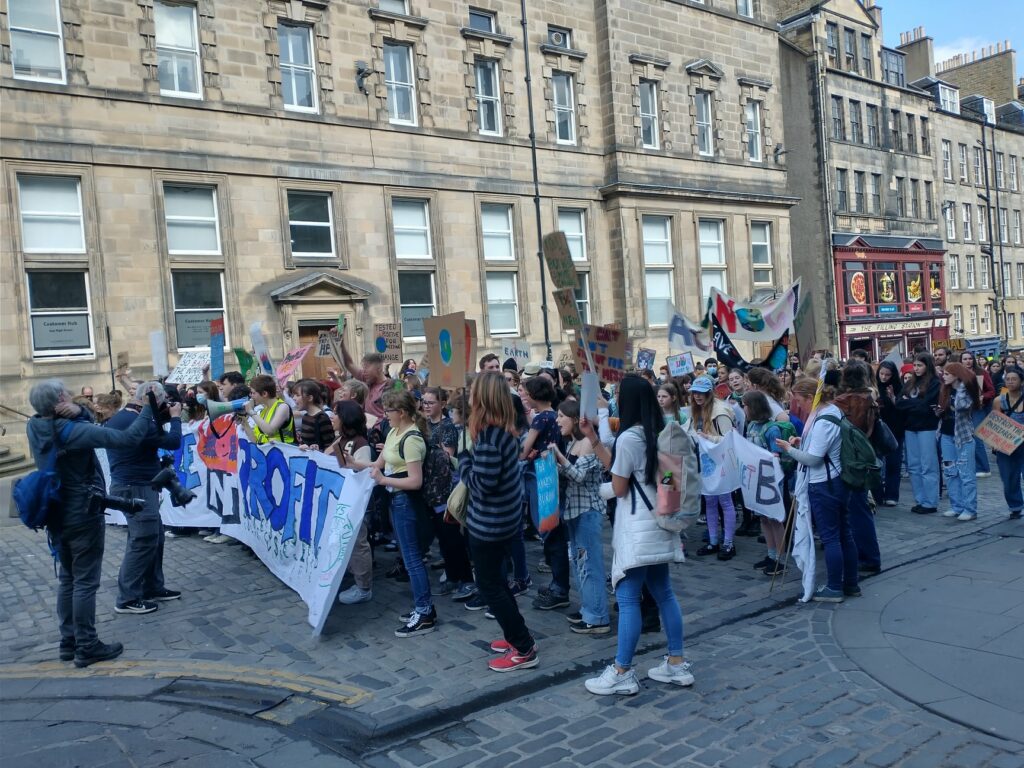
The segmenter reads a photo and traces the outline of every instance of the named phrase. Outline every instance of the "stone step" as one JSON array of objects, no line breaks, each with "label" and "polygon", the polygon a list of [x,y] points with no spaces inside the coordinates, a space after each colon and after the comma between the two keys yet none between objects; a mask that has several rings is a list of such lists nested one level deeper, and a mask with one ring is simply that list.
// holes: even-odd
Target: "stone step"
[{"label": "stone step", "polygon": [[7,456],[11,451],[10,447],[6,445],[0,445],[0,458]]}]

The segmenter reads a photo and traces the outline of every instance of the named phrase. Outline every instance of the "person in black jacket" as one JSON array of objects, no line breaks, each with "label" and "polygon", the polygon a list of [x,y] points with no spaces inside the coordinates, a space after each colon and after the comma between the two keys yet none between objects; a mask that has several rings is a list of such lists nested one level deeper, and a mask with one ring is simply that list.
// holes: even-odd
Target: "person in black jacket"
[{"label": "person in black jacket", "polygon": [[918,514],[928,514],[937,512],[939,485],[939,463],[936,432],[939,420],[937,412],[940,387],[932,356],[927,353],[920,353],[915,357],[913,378],[904,387],[897,404],[905,419],[905,440],[908,468],[916,503],[911,510]]},{"label": "person in black jacket", "polygon": [[898,502],[901,479],[900,475],[904,452],[905,428],[905,420],[903,412],[896,406],[902,394],[902,384],[898,370],[895,364],[887,360],[879,364],[876,374],[876,385],[878,393],[879,417],[889,428],[899,445],[898,449],[887,454],[884,459],[883,478],[882,488],[875,492],[876,502],[886,506],[896,506]]},{"label": "person in black jacket", "polygon": [[121,643],[104,643],[99,641],[95,627],[96,595],[99,586],[104,547],[105,522],[103,505],[95,499],[95,489],[105,490],[102,472],[95,455],[95,448],[128,448],[140,446],[154,420],[148,405],[143,408],[136,422],[124,431],[110,430],[92,423],[87,412],[72,402],[72,395],[60,380],[52,379],[33,385],[28,398],[36,413],[28,423],[27,432],[30,448],[37,467],[43,467],[55,448],[55,435],[60,435],[69,421],[73,426],[60,441],[61,450],[56,465],[60,480],[60,507],[47,526],[60,563],[57,609],[60,633],[59,658],[64,661],[74,660],[76,667],[82,667],[115,658],[124,650]]}]

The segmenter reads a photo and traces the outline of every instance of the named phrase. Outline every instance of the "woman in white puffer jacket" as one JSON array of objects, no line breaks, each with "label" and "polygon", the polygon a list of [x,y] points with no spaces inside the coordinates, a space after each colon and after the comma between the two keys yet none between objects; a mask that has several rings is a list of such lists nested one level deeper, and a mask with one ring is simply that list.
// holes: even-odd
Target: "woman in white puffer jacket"
[{"label": "woman in white puffer jacket", "polygon": [[645,584],[657,603],[668,641],[668,655],[661,664],[648,671],[648,677],[654,680],[687,686],[695,682],[689,666],[683,657],[683,626],[681,610],[670,583],[669,563],[684,561],[678,535],[657,526],[655,506],[657,501],[656,477],[658,469],[657,436],[665,424],[653,387],[641,377],[631,375],[624,378],[619,391],[619,433],[611,452],[598,438],[591,423],[581,420],[581,429],[594,446],[596,453],[612,476],[612,482],[601,488],[606,498],[617,497],[613,535],[612,580],[619,608],[618,645],[615,661],[599,676],[586,681],[586,689],[595,694],[636,694],[640,689],[632,663],[641,630],[640,600],[642,588]]}]

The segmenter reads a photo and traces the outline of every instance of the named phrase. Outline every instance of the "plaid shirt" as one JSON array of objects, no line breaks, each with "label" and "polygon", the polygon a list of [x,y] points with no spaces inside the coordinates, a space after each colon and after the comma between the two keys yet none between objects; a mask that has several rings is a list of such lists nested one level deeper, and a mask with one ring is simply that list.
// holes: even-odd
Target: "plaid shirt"
[{"label": "plaid shirt", "polygon": [[974,439],[974,427],[972,417],[973,403],[971,397],[963,386],[956,388],[952,401],[952,407],[954,415],[954,443],[959,448]]},{"label": "plaid shirt", "polygon": [[[562,516],[564,520],[575,519],[589,510],[602,508],[603,503],[600,497],[600,487],[602,480],[603,467],[595,454],[591,453],[577,458],[575,462],[568,465],[559,465],[559,473],[569,481],[565,485],[562,502]],[[566,454],[572,448],[571,444],[567,449]]]}]

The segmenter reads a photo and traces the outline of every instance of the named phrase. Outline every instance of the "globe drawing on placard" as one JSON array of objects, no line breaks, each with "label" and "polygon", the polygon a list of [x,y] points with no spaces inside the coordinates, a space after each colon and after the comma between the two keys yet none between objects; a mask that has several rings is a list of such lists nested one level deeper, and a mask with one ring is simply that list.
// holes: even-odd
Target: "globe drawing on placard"
[{"label": "globe drawing on placard", "polygon": [[378,353],[382,354],[387,351],[387,342],[385,338],[381,336],[378,336],[375,341],[375,348]]},{"label": "globe drawing on placard", "polygon": [[440,358],[443,364],[448,365],[451,363],[453,351],[451,334],[448,329],[442,329],[439,335]]}]

